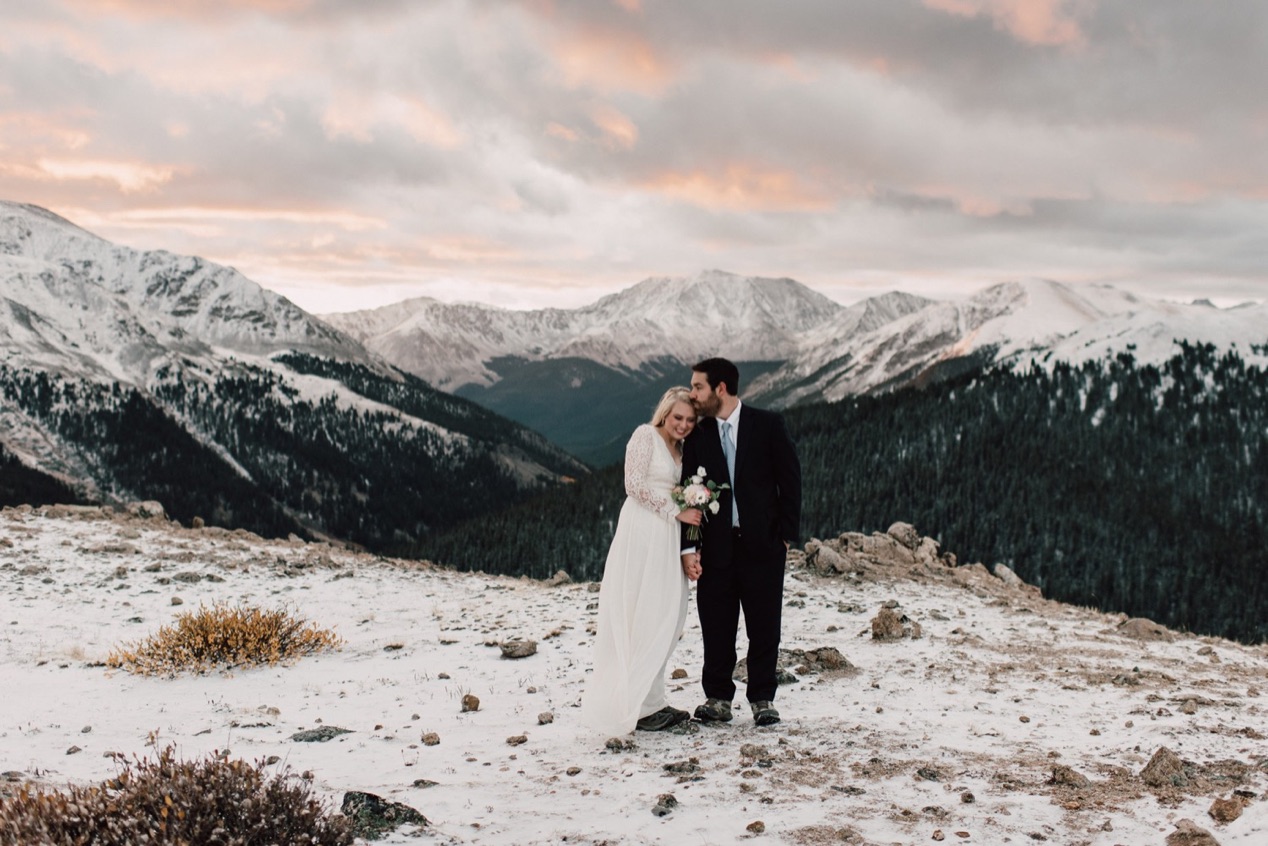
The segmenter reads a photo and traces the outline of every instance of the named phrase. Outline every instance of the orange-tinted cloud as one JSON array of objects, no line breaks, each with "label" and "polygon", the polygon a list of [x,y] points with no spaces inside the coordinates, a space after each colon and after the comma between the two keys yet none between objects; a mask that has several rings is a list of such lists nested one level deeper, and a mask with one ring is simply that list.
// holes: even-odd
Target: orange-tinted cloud
[{"label": "orange-tinted cloud", "polygon": [[1084,36],[1078,21],[1078,15],[1087,5],[1086,0],[923,0],[925,6],[941,11],[965,17],[990,16],[997,28],[1007,31],[1020,41],[1040,45],[1072,45],[1084,43]]},{"label": "orange-tinted cloud", "polygon": [[48,157],[39,159],[32,165],[10,164],[0,164],[0,172],[6,175],[39,182],[105,181],[113,184],[124,194],[154,191],[170,181],[176,171],[174,167],[131,161]]},{"label": "orange-tinted cloud", "polygon": [[595,126],[601,131],[605,145],[614,149],[632,149],[638,141],[639,134],[638,129],[631,119],[615,108],[605,105],[592,108],[590,117]]},{"label": "orange-tinted cloud", "polygon": [[560,35],[552,52],[552,59],[561,72],[566,85],[572,89],[587,88],[605,92],[630,92],[651,96],[661,94],[676,77],[676,68],[646,40],[632,33],[602,31],[594,29],[580,29]]},{"label": "orange-tinted cloud", "polygon": [[381,92],[366,96],[364,92],[345,90],[335,94],[322,115],[322,125],[331,138],[346,136],[362,142],[372,141],[376,126],[388,126],[403,129],[419,142],[445,149],[455,148],[463,142],[463,135],[448,116],[431,107],[419,98]]},{"label": "orange-tinted cloud", "polygon": [[812,181],[803,173],[756,164],[737,162],[714,169],[664,172],[643,183],[643,187],[676,199],[709,209],[725,211],[821,211],[833,208],[838,200],[823,183]]}]

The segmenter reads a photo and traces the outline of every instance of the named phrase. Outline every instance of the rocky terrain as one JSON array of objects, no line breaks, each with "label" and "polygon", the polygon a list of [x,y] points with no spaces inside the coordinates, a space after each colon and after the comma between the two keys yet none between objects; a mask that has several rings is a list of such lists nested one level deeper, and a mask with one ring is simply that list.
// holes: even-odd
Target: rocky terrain
[{"label": "rocky terrain", "polygon": [[[598,600],[597,585],[487,577],[295,541],[267,541],[246,532],[179,527],[154,503],[123,510],[58,506],[0,511],[0,791],[100,781],[117,772],[117,758],[149,755],[169,743],[188,758],[212,753],[263,761],[307,779],[335,810],[346,793],[362,790],[411,807],[428,820],[394,829],[384,841],[467,844],[660,843],[908,844],[925,842],[1103,844],[1262,844],[1268,836],[1267,649],[1169,631],[1155,624],[1048,601],[1005,569],[963,563],[904,523],[882,533],[815,540],[792,552],[786,588],[781,724],[757,729],[739,708],[736,722],[611,738],[590,735],[578,722]],[[103,664],[111,650],[151,634],[183,611],[215,603],[288,608],[343,637],[343,648],[286,665],[167,677],[136,676]],[[699,633],[693,614],[673,660],[672,703],[689,709],[699,701]]]}]

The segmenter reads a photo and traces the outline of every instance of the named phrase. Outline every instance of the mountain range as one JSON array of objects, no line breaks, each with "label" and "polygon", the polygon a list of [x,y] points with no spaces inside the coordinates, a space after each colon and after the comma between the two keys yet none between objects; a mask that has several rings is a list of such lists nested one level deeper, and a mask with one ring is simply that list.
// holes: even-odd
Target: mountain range
[{"label": "mountain range", "polygon": [[162,499],[173,515],[274,532],[339,537],[377,547],[409,542],[430,529],[515,500],[584,467],[538,434],[399,370],[349,336],[232,270],[201,259],[114,245],[37,206],[0,204],[0,466],[6,470],[6,497],[52,485],[89,501]]},{"label": "mountain range", "polygon": [[[645,419],[664,388],[687,381],[689,364],[707,355],[725,355],[742,365],[741,395],[754,403],[780,408],[925,384],[990,364],[1024,368],[1129,355],[1141,363],[1168,361],[1180,339],[1236,350],[1247,364],[1268,364],[1268,304],[1227,308],[1152,300],[1110,287],[1029,280],[991,286],[964,300],[940,301],[894,292],[844,306],[791,279],[747,277],[712,269],[686,278],[652,277],[581,308],[522,311],[418,298],[371,311],[316,317],[233,270],[202,259],[114,245],[39,207],[0,201],[0,467],[5,475],[0,493],[16,501],[24,491],[63,489],[91,502],[162,497],[171,513],[268,530],[337,536],[378,548],[410,546],[430,530],[496,510],[547,485],[620,460],[629,430]],[[190,467],[202,468],[201,485],[189,485]]]},{"label": "mountain range", "polygon": [[583,308],[518,311],[483,305],[418,299],[370,311],[326,315],[322,318],[402,369],[536,429],[571,452],[598,466],[620,460],[625,438],[669,385],[685,383],[691,363],[712,354],[731,358],[741,365],[741,395],[755,403],[779,408],[918,385],[987,365],[1026,367],[1064,361],[1074,364],[1128,353],[1141,363],[1161,364],[1175,354],[1179,339],[1237,349],[1248,363],[1268,363],[1258,346],[1268,341],[1268,305],[1253,303],[1222,310],[1204,302],[1185,304],[1149,299],[1105,285],[1072,285],[1038,279],[996,284],[962,301],[940,301],[893,292],[844,307],[789,279],[755,278],[711,270],[686,278],[650,278]]}]

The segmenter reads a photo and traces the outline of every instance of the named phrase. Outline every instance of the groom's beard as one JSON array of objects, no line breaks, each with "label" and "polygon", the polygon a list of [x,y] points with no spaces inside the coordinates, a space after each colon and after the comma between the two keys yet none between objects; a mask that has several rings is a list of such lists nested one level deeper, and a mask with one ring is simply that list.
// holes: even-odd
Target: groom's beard
[{"label": "groom's beard", "polygon": [[698,414],[710,417],[716,417],[721,408],[721,400],[715,393],[704,399],[699,402],[696,407]]}]

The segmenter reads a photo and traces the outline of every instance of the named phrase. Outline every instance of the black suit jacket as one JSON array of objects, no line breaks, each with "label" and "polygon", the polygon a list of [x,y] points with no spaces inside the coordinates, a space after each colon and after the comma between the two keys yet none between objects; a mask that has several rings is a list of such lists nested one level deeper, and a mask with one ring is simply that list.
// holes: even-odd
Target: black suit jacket
[{"label": "black suit jacket", "polygon": [[718,429],[718,421],[711,417],[703,417],[683,445],[683,473],[684,481],[702,467],[707,471],[706,479],[729,483],[733,486],[719,497],[720,513],[709,516],[702,528],[700,542],[687,540],[685,524],[683,528],[682,548],[700,545],[703,563],[710,565],[727,564],[731,561],[731,496],[736,496],[742,530],[749,544],[770,546],[772,559],[784,560],[784,543],[795,544],[799,541],[801,502],[801,470],[793,443],[780,414],[744,404],[741,408],[735,464],[735,480],[730,479]]}]

